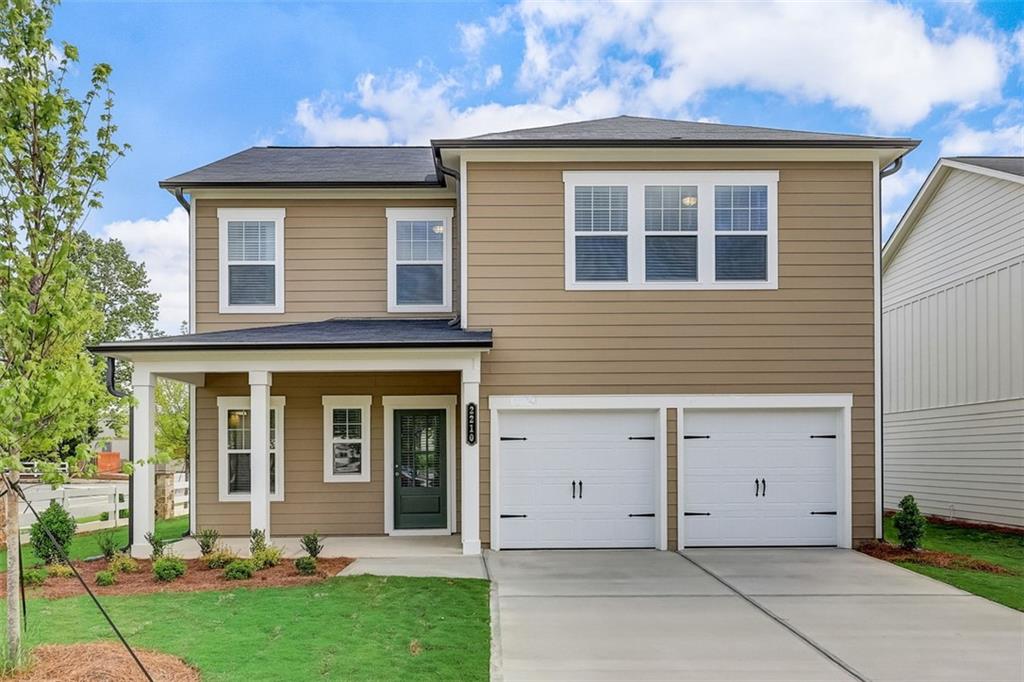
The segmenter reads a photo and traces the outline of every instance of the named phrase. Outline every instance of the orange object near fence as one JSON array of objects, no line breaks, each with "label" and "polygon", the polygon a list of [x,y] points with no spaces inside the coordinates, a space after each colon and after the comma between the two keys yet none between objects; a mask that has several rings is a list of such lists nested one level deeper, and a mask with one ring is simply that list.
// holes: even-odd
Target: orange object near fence
[{"label": "orange object near fence", "polygon": [[121,456],[119,452],[100,452],[98,455],[98,471],[108,473],[119,473],[121,470]]}]

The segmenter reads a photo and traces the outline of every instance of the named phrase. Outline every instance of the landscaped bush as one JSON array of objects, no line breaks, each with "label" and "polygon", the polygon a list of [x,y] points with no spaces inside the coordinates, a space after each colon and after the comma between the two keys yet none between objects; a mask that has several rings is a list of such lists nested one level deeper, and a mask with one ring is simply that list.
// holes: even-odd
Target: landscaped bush
[{"label": "landscaped bush", "polygon": [[894,517],[893,521],[899,540],[900,547],[913,550],[919,548],[926,526],[926,520],[920,512],[913,495],[906,495],[899,503],[900,510]]},{"label": "landscaped bush", "polygon": [[283,549],[273,546],[268,546],[259,550],[252,555],[251,560],[257,570],[261,570],[278,565],[282,559],[283,555]]},{"label": "landscaped bush", "polygon": [[47,570],[43,568],[28,568],[23,571],[23,578],[25,586],[39,586],[43,584],[48,576]]},{"label": "landscaped bush", "polygon": [[51,565],[48,569],[48,576],[56,578],[70,578],[74,576],[74,571],[69,565],[61,563]]},{"label": "landscaped bush", "polygon": [[154,575],[157,580],[165,582],[173,581],[183,576],[186,572],[186,565],[183,559],[170,555],[166,555],[155,560],[152,567]]},{"label": "landscaped bush", "polygon": [[151,547],[151,555],[154,560],[163,556],[165,548],[167,544],[166,540],[159,538],[152,532],[146,533],[145,538]]},{"label": "landscaped bush", "polygon": [[104,531],[97,534],[97,544],[104,558],[109,561],[114,557],[118,550],[118,544],[116,534],[112,531]]},{"label": "landscaped bush", "polygon": [[256,571],[255,566],[251,560],[239,559],[229,564],[225,569],[223,574],[226,579],[231,580],[244,580],[252,578]]},{"label": "landscaped bush", "polygon": [[[39,520],[31,526],[30,541],[36,555],[47,564],[64,561],[77,527],[75,519],[56,501],[52,501],[49,507],[40,514]],[[56,541],[56,546],[51,540],[45,529],[48,529]]]},{"label": "landscaped bush", "polygon": [[216,548],[220,535],[218,531],[214,529],[207,528],[199,531],[195,536],[197,542],[202,556],[206,556],[212,553]]},{"label": "landscaped bush", "polygon": [[99,516],[99,520],[102,522],[108,521],[110,517],[110,513],[106,511],[102,512],[101,512]]},{"label": "landscaped bush", "polygon": [[323,550],[324,546],[318,533],[315,530],[314,532],[301,536],[301,544],[303,548],[311,558],[316,559]]},{"label": "landscaped bush", "polygon": [[305,556],[295,559],[294,565],[297,572],[302,575],[315,575],[317,568],[317,563],[315,558],[311,556]]},{"label": "landscaped bush", "polygon": [[220,569],[224,568],[233,562],[239,559],[238,555],[234,552],[226,548],[221,547],[214,550],[201,558],[201,561],[206,568],[211,569]]},{"label": "landscaped bush", "polygon": [[250,555],[254,555],[267,547],[266,536],[265,532],[260,529],[252,529],[250,536]]},{"label": "landscaped bush", "polygon": [[136,560],[124,553],[118,553],[108,562],[108,569],[116,573],[135,573],[139,571],[139,567]]},{"label": "landscaped bush", "polygon": [[110,570],[96,572],[95,581],[98,586],[113,586],[117,581],[115,572]]}]

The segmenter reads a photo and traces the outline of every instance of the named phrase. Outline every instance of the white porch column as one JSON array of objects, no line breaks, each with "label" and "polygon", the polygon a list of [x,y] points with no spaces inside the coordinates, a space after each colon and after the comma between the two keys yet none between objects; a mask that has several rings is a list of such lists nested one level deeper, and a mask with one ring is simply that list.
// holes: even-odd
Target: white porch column
[{"label": "white porch column", "polygon": [[250,498],[250,529],[262,529],[270,540],[269,449],[269,421],[271,373],[267,371],[249,371],[250,395],[250,417],[251,423],[250,464],[251,469],[250,476],[251,485]]},{"label": "white porch column", "polygon": [[[479,359],[471,370],[463,370],[460,407],[462,411],[461,428],[461,451],[462,455],[461,476],[461,531],[463,554],[470,555],[481,554],[480,529],[480,487],[479,464],[479,419],[480,415],[479,396],[480,383]],[[468,428],[467,407],[471,404],[475,405],[477,424],[476,438],[473,444],[468,443]]]},{"label": "white porch column", "polygon": [[155,387],[156,377],[144,366],[137,363],[134,368],[132,381],[134,398],[136,402],[134,409],[133,440],[134,465],[132,483],[132,536],[131,555],[140,558],[149,558],[152,549],[146,539],[146,535],[154,531],[155,507],[155,485],[154,466],[152,460],[155,454],[154,440],[155,426]]}]

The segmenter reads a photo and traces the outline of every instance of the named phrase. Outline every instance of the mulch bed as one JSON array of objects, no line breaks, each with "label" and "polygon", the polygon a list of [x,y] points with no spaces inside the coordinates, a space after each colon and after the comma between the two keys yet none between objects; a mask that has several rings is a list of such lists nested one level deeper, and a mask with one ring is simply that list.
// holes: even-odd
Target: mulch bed
[{"label": "mulch bed", "polygon": [[907,550],[888,543],[875,541],[864,544],[858,547],[859,551],[876,558],[891,562],[905,562],[944,568],[960,570],[972,570],[996,574],[1010,574],[1011,572],[1004,567],[982,560],[959,554],[920,549],[916,550]]},{"label": "mulch bed", "polygon": [[[971,530],[988,531],[1024,537],[1024,527],[1016,527],[964,520],[932,515],[924,515],[929,523],[956,527]],[[894,516],[897,512],[888,509],[884,514],[888,517]]]},{"label": "mulch bed", "polygon": [[[161,582],[156,580],[151,570],[152,562],[148,560],[138,560],[139,571],[135,573],[120,573],[116,585],[104,587],[95,584],[95,573],[107,569],[107,562],[103,560],[74,562],[75,567],[96,595],[124,595],[166,592],[186,592],[232,589],[240,587],[259,588],[301,585],[319,582],[336,575],[354,560],[347,558],[321,558],[317,561],[318,573],[311,576],[301,575],[295,570],[292,559],[285,559],[277,566],[259,570],[250,580],[228,580],[222,577],[223,569],[206,569],[199,560],[186,560],[187,570],[185,575],[173,582]],[[42,586],[26,588],[29,595],[47,598],[61,598],[81,595],[85,593],[79,581],[75,577],[66,578],[48,577]],[[6,573],[0,579],[0,594],[6,587]]]},{"label": "mulch bed", "polygon": [[[120,643],[104,642],[98,643],[63,645],[42,645],[33,650],[30,667],[11,678],[14,682],[48,682],[59,680],[66,682],[145,682],[145,678],[128,652]],[[161,653],[136,649],[136,653],[153,679],[159,682],[198,682],[200,678],[199,672],[177,657]]]}]

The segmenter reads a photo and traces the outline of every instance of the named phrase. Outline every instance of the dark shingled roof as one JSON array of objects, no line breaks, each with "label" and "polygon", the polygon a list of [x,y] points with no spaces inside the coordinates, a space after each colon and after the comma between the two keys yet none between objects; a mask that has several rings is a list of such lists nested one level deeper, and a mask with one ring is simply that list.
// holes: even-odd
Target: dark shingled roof
[{"label": "dark shingled roof", "polygon": [[811,132],[628,116],[615,117],[494,133],[459,139],[432,140],[432,145],[440,147],[550,146],[703,146],[804,147],[808,146],[843,147],[916,147],[919,141],[907,138],[891,138],[855,135]]},{"label": "dark shingled roof", "polygon": [[1004,156],[960,156],[956,157],[950,157],[951,160],[980,167],[1021,176],[1024,176],[1024,157]]},{"label": "dark shingled roof", "polygon": [[232,350],[376,348],[492,347],[491,331],[468,331],[452,325],[445,319],[331,319],[325,321],[151,338],[139,340],[117,341],[90,346],[89,350],[98,354],[138,351]]},{"label": "dark shingled roof", "polygon": [[433,150],[429,147],[394,147],[253,147],[193,170],[165,179],[158,184],[163,188],[208,186],[256,185],[270,187],[419,186],[441,186],[434,162]]}]

